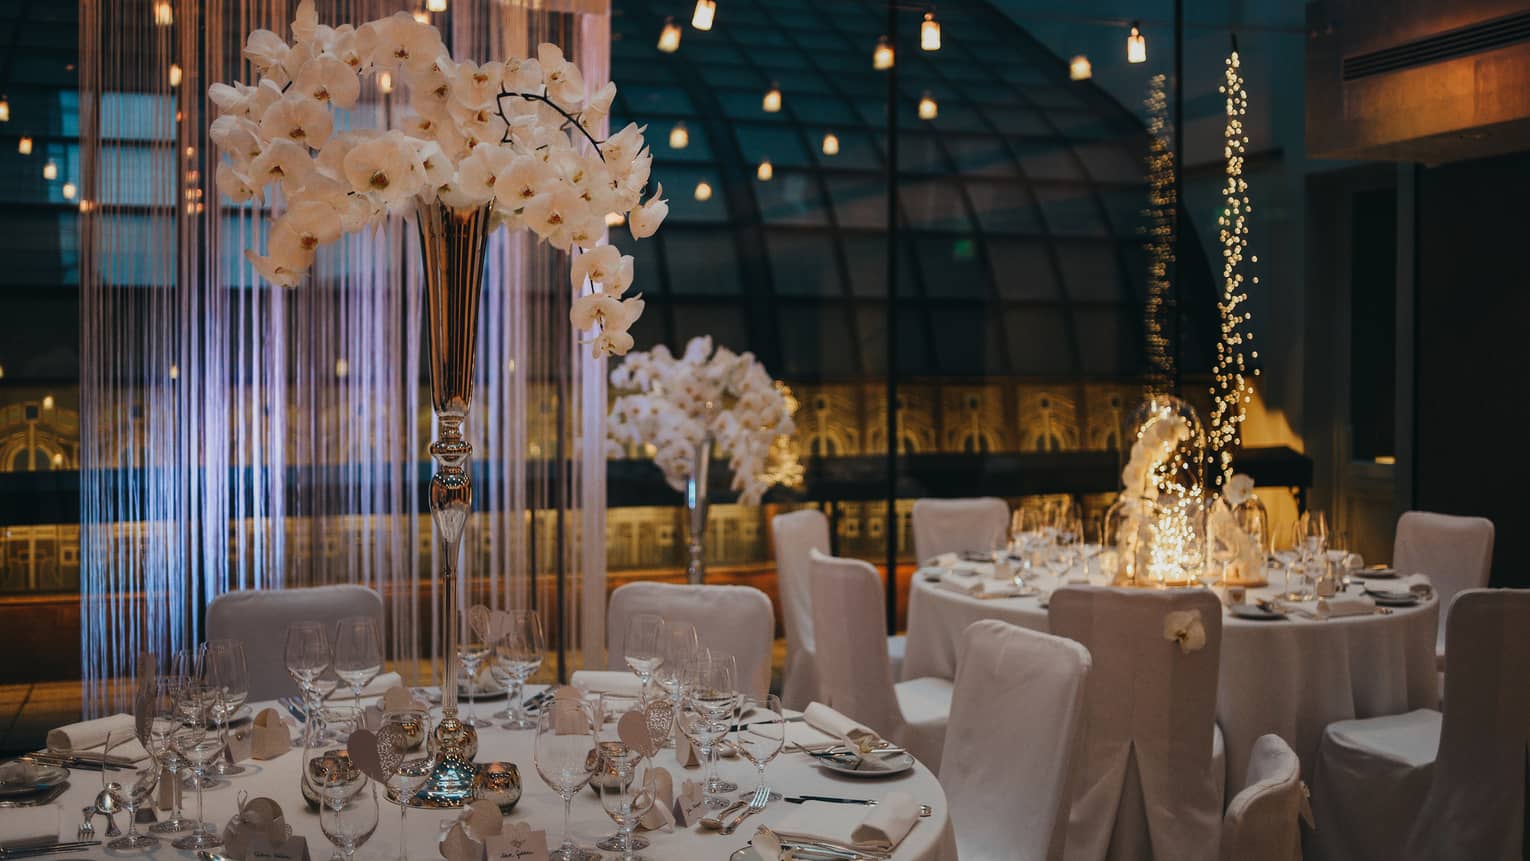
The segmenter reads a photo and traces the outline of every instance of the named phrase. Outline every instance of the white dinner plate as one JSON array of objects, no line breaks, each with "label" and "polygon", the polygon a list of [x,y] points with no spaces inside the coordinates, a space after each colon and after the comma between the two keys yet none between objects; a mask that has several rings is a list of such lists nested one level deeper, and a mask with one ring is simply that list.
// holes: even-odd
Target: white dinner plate
[{"label": "white dinner plate", "polygon": [[914,768],[915,759],[910,753],[903,753],[884,755],[871,754],[853,762],[845,762],[824,758],[817,758],[818,765],[834,772],[851,776],[867,778],[878,778],[902,774]]},{"label": "white dinner plate", "polygon": [[57,766],[36,764],[31,766],[29,779],[12,782],[0,782],[0,797],[12,797],[32,794],[51,788],[68,779],[70,773],[67,769]]},{"label": "white dinner plate", "polygon": [[1394,568],[1384,566],[1370,567],[1356,573],[1362,579],[1390,579],[1398,577],[1398,571]]},{"label": "white dinner plate", "polygon": [[1268,621],[1279,620],[1287,618],[1286,614],[1273,611],[1255,604],[1231,604],[1228,609],[1233,616],[1243,619],[1262,621]]}]

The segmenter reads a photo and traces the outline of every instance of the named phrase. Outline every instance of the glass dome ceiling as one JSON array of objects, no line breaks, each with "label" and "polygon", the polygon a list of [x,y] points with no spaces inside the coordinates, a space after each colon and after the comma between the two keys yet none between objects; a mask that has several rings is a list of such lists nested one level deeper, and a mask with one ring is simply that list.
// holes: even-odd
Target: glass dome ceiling
[{"label": "glass dome ceiling", "polygon": [[[886,21],[883,5],[843,0],[720,0],[712,31],[693,29],[687,0],[614,0],[612,78],[621,82],[612,129],[634,120],[645,123],[672,212],[663,230],[641,250],[639,283],[649,307],[634,332],[639,344],[680,343],[704,333],[731,347],[752,350],[779,376],[798,381],[864,380],[885,375],[886,249],[886,73],[872,69],[872,53]],[[1146,368],[1141,319],[1146,267],[1142,249],[1147,136],[1139,119],[1092,84],[1069,81],[1065,64],[993,7],[981,2],[942,2],[938,9],[944,44],[935,54],[916,49],[918,10],[905,11],[898,54],[900,231],[898,369],[901,376],[1115,379],[1139,377]],[[678,52],[658,51],[658,35],[671,15],[684,31]],[[1196,252],[1200,272],[1183,274],[1182,283],[1201,282],[1206,302],[1213,302],[1204,256]],[[936,118],[919,119],[917,105],[926,93],[939,104]],[[762,99],[773,84],[782,90],[780,111],[766,112]],[[1206,367],[1193,353],[1180,361],[1187,368]],[[630,234],[618,229],[612,241],[631,247]],[[837,153],[825,154],[824,137],[837,137]],[[772,176],[762,179],[758,166],[768,159]],[[683,126],[685,145],[670,136]]]}]

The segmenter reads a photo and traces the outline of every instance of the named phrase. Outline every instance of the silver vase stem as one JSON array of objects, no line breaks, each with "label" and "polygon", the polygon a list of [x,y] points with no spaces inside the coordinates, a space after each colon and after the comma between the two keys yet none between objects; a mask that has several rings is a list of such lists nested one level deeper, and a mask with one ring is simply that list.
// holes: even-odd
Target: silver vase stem
[{"label": "silver vase stem", "polygon": [[691,474],[687,481],[686,494],[687,522],[687,548],[688,552],[687,579],[690,584],[701,584],[705,579],[705,531],[709,512],[708,477],[712,453],[713,439],[708,433],[697,444]]}]

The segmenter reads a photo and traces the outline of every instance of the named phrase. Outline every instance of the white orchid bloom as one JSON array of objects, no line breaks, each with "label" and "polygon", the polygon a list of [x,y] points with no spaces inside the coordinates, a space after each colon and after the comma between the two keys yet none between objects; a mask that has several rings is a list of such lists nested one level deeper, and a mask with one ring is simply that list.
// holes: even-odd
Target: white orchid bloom
[{"label": "white orchid bloom", "polygon": [[302,42],[309,42],[313,40],[319,25],[317,13],[312,0],[303,0],[299,4],[295,14],[291,29],[295,40]]},{"label": "white orchid bloom", "polygon": [[567,249],[569,242],[568,229],[579,217],[580,201],[576,193],[565,185],[548,193],[540,194],[525,202],[522,211],[527,227],[555,248]]},{"label": "white orchid bloom", "polygon": [[330,55],[319,55],[305,62],[294,78],[293,90],[321,103],[328,102],[341,109],[349,109],[355,105],[360,93],[360,81],[355,71],[343,61]]},{"label": "white orchid bloom", "polygon": [[466,193],[481,197],[486,201],[490,199],[509,200],[516,194],[512,182],[508,181],[512,173],[516,158],[514,153],[506,147],[486,143],[477,145],[468,157],[461,162],[458,169],[458,182]]},{"label": "white orchid bloom", "polygon": [[544,76],[539,60],[532,58],[512,58],[505,63],[502,81],[505,89],[512,92],[525,93],[540,93],[544,85]]},{"label": "white orchid bloom", "polygon": [[209,128],[209,135],[214,144],[238,163],[243,165],[260,156],[266,147],[261,137],[259,126],[254,122],[244,117],[229,114],[220,117],[213,121]]},{"label": "white orchid bloom", "polygon": [[601,149],[607,169],[615,176],[624,176],[630,168],[632,162],[639,154],[644,146],[643,136],[646,126],[639,126],[633,122],[628,125],[602,143]]},{"label": "white orchid bloom", "polygon": [[597,215],[588,212],[583,216],[573,221],[568,228],[567,237],[571,246],[586,250],[592,249],[598,246],[606,237],[607,229],[603,215]]},{"label": "white orchid bloom", "polygon": [[270,30],[258,29],[251,32],[247,38],[243,52],[243,56],[250,61],[257,70],[264,74],[269,74],[284,64],[291,52],[291,47],[276,34]]},{"label": "white orchid bloom", "polygon": [[571,285],[575,291],[581,290],[586,280],[593,284],[602,285],[613,281],[618,277],[622,259],[619,249],[614,246],[605,245],[579,255],[574,259],[571,269]]},{"label": "white orchid bloom", "polygon": [[371,195],[390,209],[420,191],[424,183],[424,171],[415,148],[405,136],[396,132],[390,133],[357,145],[346,155],[343,165],[346,179],[356,193]]},{"label": "white orchid bloom", "polygon": [[475,146],[480,143],[499,146],[503,140],[508,127],[494,106],[468,107],[454,100],[447,104],[447,112],[463,136],[473,142]]},{"label": "white orchid bloom", "polygon": [[245,253],[246,258],[263,278],[275,285],[290,288],[298,284],[311,261],[277,259],[273,257],[257,255],[253,249],[247,249]]},{"label": "white orchid bloom", "polygon": [[587,130],[593,132],[597,126],[609,116],[610,109],[617,91],[614,82],[608,82],[589,97],[580,113],[580,123]]},{"label": "white orchid bloom", "polygon": [[285,192],[289,193],[303,187],[315,172],[315,165],[307,149],[289,139],[283,138],[271,142],[259,156],[250,163],[248,175],[251,180],[263,186],[273,181],[280,182]]},{"label": "white orchid bloom", "polygon": [[243,203],[253,200],[263,203],[263,195],[260,187],[248,177],[240,172],[228,161],[220,161],[216,170],[215,180],[219,191],[235,203]]},{"label": "white orchid bloom", "polygon": [[500,62],[489,62],[480,66],[471,62],[464,62],[458,66],[452,80],[452,96],[455,101],[469,108],[494,108],[504,80],[505,72],[505,64]]},{"label": "white orchid bloom", "polygon": [[451,182],[457,169],[450,158],[443,152],[439,144],[434,140],[414,141],[427,187],[434,189]]},{"label": "white orchid bloom", "polygon": [[341,236],[341,227],[337,212],[331,205],[321,200],[303,200],[294,204],[278,219],[273,227],[272,245],[277,242],[277,236],[283,232],[290,232],[301,249],[312,253],[322,245],[336,241]]},{"label": "white orchid bloom", "polygon": [[333,129],[333,119],[330,113],[321,103],[305,95],[293,93],[285,97],[268,108],[260,119],[260,134],[269,140],[287,139],[304,146],[319,150],[328,139]]},{"label": "white orchid bloom", "polygon": [[377,43],[372,55],[373,63],[380,68],[392,70],[402,70],[415,75],[427,72],[446,51],[439,33],[435,27],[415,21],[409,13],[400,11],[389,18],[378,22]]},{"label": "white orchid bloom", "polygon": [[252,99],[258,89],[237,82],[233,84],[213,83],[208,90],[208,99],[218,106],[222,116],[249,117]]},{"label": "white orchid bloom", "polygon": [[640,207],[630,212],[628,218],[629,228],[633,237],[639,239],[650,237],[656,232],[668,213],[667,199],[662,198],[662,184],[659,184],[653,196]]},{"label": "white orchid bloom", "polygon": [[595,359],[604,356],[618,356],[625,355],[634,345],[634,337],[626,331],[606,331],[597,336],[592,343],[592,352]]},{"label": "white orchid bloom", "polygon": [[360,73],[372,68],[375,51],[379,40],[379,27],[375,21],[350,30],[337,31],[331,50],[334,55],[348,66]]},{"label": "white orchid bloom", "polygon": [[549,194],[560,186],[560,180],[555,170],[545,162],[528,156],[515,158],[504,180],[507,188],[502,190],[500,200],[504,206],[519,208],[537,197]]},{"label": "white orchid bloom", "polygon": [[584,103],[585,89],[582,74],[576,65],[566,60],[558,47],[550,43],[542,43],[538,48],[538,60],[545,77],[546,95],[565,110],[570,110]]}]

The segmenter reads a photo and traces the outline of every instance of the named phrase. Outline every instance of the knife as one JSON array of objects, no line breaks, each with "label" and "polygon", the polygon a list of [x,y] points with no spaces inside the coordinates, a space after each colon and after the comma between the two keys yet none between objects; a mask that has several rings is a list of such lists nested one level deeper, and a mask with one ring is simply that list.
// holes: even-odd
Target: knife
[{"label": "knife", "polygon": [[[787,803],[802,804],[810,801],[847,804],[855,804],[869,806],[876,806],[879,801],[868,799],[860,799],[810,795],[788,796],[783,798]],[[933,808],[928,804],[920,803],[919,808],[919,814],[921,818],[930,817],[933,813]]]},{"label": "knife", "polygon": [[770,719],[734,724],[729,731],[736,732],[749,727],[759,725],[781,722],[788,723],[801,722],[805,721],[805,716],[797,716],[781,719]]},{"label": "knife", "polygon": [[43,855],[80,851],[101,845],[101,840],[89,841],[62,842],[49,845],[33,846],[19,846],[6,849],[0,849],[0,859],[6,859],[32,857]]}]

